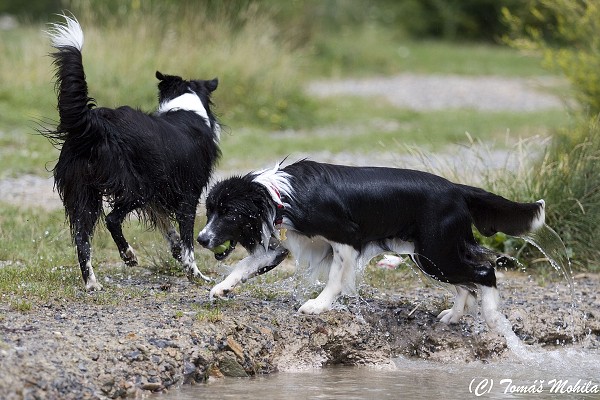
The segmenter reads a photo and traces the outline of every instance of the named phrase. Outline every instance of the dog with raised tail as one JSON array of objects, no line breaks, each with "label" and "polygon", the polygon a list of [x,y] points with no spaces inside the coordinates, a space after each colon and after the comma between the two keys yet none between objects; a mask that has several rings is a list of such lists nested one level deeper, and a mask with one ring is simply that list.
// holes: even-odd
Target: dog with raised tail
[{"label": "dog with raised tail", "polygon": [[[76,247],[78,259],[86,289],[97,290],[102,288],[94,273],[91,260],[91,238],[99,218],[104,215],[103,200],[107,201],[110,209],[104,219],[123,261],[129,265],[137,265],[137,256],[122,233],[122,223],[128,214],[135,211],[148,224],[161,230],[168,242],[173,256],[182,263],[189,278],[209,279],[200,272],[195,262],[193,246],[193,232],[196,210],[201,194],[206,187],[220,153],[219,146],[220,125],[211,110],[211,93],[217,88],[218,80],[188,80],[157,72],[159,106],[155,112],[147,113],[128,106],[114,108],[97,107],[94,98],[90,98],[82,61],[83,31],[75,18],[64,15],[64,23],[51,24],[48,34],[56,51],[51,54],[56,68],[56,87],[60,120],[56,128],[42,131],[60,150],[60,156],[53,170],[55,186],[62,200]],[[179,234],[172,223],[178,222]]]},{"label": "dog with raised tail", "polygon": [[218,260],[225,259],[239,242],[250,254],[238,263],[230,274],[210,291],[211,298],[224,296],[240,283],[275,268],[290,252],[300,265],[307,264],[312,269],[324,269],[328,277],[327,283],[320,294],[300,307],[300,313],[317,314],[330,309],[341,292],[353,293],[355,272],[380,253],[406,254],[427,275],[456,287],[456,297],[453,307],[438,314],[442,322],[455,323],[476,305],[476,295],[478,287],[482,295],[482,313],[489,327],[496,327],[504,318],[497,309],[499,300],[494,267],[495,259],[493,252],[479,245],[474,238],[472,224],[486,237],[500,231],[515,236],[544,227],[545,205],[543,200],[530,203],[518,203],[478,188],[454,183],[433,174],[414,170],[378,167],[355,167],[326,164],[305,160],[282,167],[279,163],[275,168],[232,177],[219,182],[210,189],[206,201],[207,224],[196,238],[201,245],[212,250]]}]

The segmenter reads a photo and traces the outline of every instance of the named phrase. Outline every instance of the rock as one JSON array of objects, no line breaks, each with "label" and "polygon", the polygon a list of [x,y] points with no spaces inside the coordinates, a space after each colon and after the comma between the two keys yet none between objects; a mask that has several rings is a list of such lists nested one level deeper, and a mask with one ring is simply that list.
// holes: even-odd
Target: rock
[{"label": "rock", "polygon": [[248,377],[247,373],[244,369],[238,362],[235,356],[226,354],[220,358],[219,363],[219,368],[221,372],[224,376],[233,377]]},{"label": "rock", "polygon": [[208,369],[207,373],[208,377],[217,378],[224,378],[225,376],[218,367],[214,364],[212,364]]},{"label": "rock", "polygon": [[226,342],[228,348],[233,351],[240,360],[244,360],[244,352],[240,344],[235,341],[231,336],[228,336]]},{"label": "rock", "polygon": [[141,389],[151,391],[157,391],[163,389],[163,386],[161,382],[149,382],[142,384]]}]

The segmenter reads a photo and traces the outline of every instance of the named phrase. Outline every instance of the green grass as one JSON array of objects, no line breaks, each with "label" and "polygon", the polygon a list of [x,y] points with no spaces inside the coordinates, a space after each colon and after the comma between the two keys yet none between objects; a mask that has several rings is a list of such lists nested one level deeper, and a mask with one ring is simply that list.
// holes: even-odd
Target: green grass
[{"label": "green grass", "polygon": [[257,169],[265,166],[266,160],[281,159],[293,153],[319,154],[324,151],[334,153],[344,152],[369,153],[374,156],[381,152],[395,152],[399,155],[406,153],[406,145],[416,146],[431,151],[444,150],[448,144],[464,143],[466,139],[465,131],[482,141],[506,147],[505,139],[508,134],[515,139],[539,136],[543,137],[552,135],[554,129],[567,126],[569,122],[564,113],[553,111],[544,111],[521,114],[508,112],[482,112],[471,110],[455,110],[428,112],[419,112],[396,109],[384,104],[376,105],[377,101],[372,101],[368,110],[371,115],[367,117],[364,105],[366,100],[342,98],[337,103],[339,120],[328,118],[327,125],[312,129],[265,132],[253,128],[241,129],[224,136],[222,143],[223,153],[227,156],[221,163],[221,168]]},{"label": "green grass", "polygon": [[[318,35],[299,45],[289,35],[300,27],[281,26],[268,10],[245,9],[244,15],[233,18],[226,12],[173,14],[160,7],[110,18],[99,18],[82,2],[78,16],[85,32],[84,64],[91,94],[101,106],[136,105],[149,112],[156,108],[156,89],[155,70],[197,78],[219,77],[220,85],[214,95],[216,110],[232,135],[223,135],[224,167],[239,157],[253,162],[252,168],[258,167],[272,155],[283,156],[293,151],[313,152],[322,150],[336,152],[349,149],[359,151],[379,146],[387,147],[393,140],[438,148],[463,137],[465,130],[485,140],[509,129],[516,136],[528,136],[563,124],[562,113],[478,113],[470,111],[418,113],[397,109],[378,99],[316,99],[307,96],[302,89],[310,80],[325,77],[340,77],[398,73],[402,72],[475,75],[534,76],[543,74],[537,58],[525,56],[509,48],[491,45],[405,40],[384,28],[366,24],[343,30],[338,34]],[[28,173],[47,176],[57,157],[57,151],[35,132],[38,123],[57,119],[49,41],[41,32],[46,26],[24,26],[2,34],[0,42],[0,80],[0,178]],[[398,125],[396,129],[382,130],[372,124],[373,119],[382,119]],[[349,125],[357,125],[363,129],[348,136],[342,123]],[[326,136],[317,127],[333,127]],[[292,134],[278,134],[273,132],[292,129]],[[171,17],[178,24],[168,24]]]},{"label": "green grass", "polygon": [[[0,302],[9,302],[13,309],[26,310],[26,304],[39,304],[70,299],[93,302],[97,304],[116,304],[125,297],[138,297],[143,294],[135,287],[122,289],[115,288],[111,283],[104,284],[101,278],[112,275],[136,274],[146,268],[155,275],[183,275],[179,266],[167,260],[171,257],[165,242],[159,233],[147,229],[134,218],[124,224],[124,233],[136,250],[141,267],[133,270],[122,263],[115,245],[106,229],[102,224],[98,226],[92,242],[93,252],[92,260],[96,272],[105,290],[90,297],[83,291],[83,284],[74,246],[71,241],[69,229],[66,225],[62,211],[51,212],[35,209],[25,209],[15,206],[0,203],[0,240],[3,244],[0,248]],[[213,256],[201,253],[196,256],[199,268],[206,271]],[[156,259],[165,261],[160,264]]]},{"label": "green grass", "polygon": [[389,32],[375,26],[367,26],[360,29],[343,32],[333,40],[324,36],[317,40],[314,49],[314,65],[310,66],[313,73],[315,69],[322,75],[335,77],[384,75],[402,73],[439,74],[451,74],[475,76],[492,75],[511,77],[524,77],[549,75],[540,65],[540,58],[516,52],[512,49],[488,44],[463,43],[436,41],[417,41],[413,39],[399,39]]}]

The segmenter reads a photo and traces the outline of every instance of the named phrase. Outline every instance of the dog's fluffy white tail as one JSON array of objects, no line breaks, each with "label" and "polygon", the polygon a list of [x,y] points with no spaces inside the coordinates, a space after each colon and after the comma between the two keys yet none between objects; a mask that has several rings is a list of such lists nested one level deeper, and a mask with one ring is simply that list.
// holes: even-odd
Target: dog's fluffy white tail
[{"label": "dog's fluffy white tail", "polygon": [[58,49],[66,47],[73,47],[80,51],[82,49],[84,41],[84,37],[82,29],[78,21],[73,16],[73,18],[66,15],[61,15],[65,20],[64,24],[55,23],[51,24],[49,30],[46,32],[51,40],[52,46]]}]

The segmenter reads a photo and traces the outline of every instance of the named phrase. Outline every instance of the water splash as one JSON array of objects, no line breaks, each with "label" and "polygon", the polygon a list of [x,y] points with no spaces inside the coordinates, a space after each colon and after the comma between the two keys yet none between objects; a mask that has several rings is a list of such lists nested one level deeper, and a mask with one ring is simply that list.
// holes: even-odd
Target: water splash
[{"label": "water splash", "polygon": [[522,239],[534,246],[541,252],[556,271],[562,274],[568,285],[571,296],[571,308],[570,313],[571,325],[571,334],[573,341],[575,341],[574,322],[574,316],[577,306],[571,266],[566,247],[558,234],[548,225],[544,224],[544,226],[537,230],[521,236]]},{"label": "water splash", "polygon": [[521,238],[541,251],[555,270],[562,274],[566,280],[571,290],[572,298],[573,302],[575,302],[574,288],[572,276],[571,264],[564,244],[560,237],[552,228],[545,224],[544,226],[537,230],[521,236]]}]

